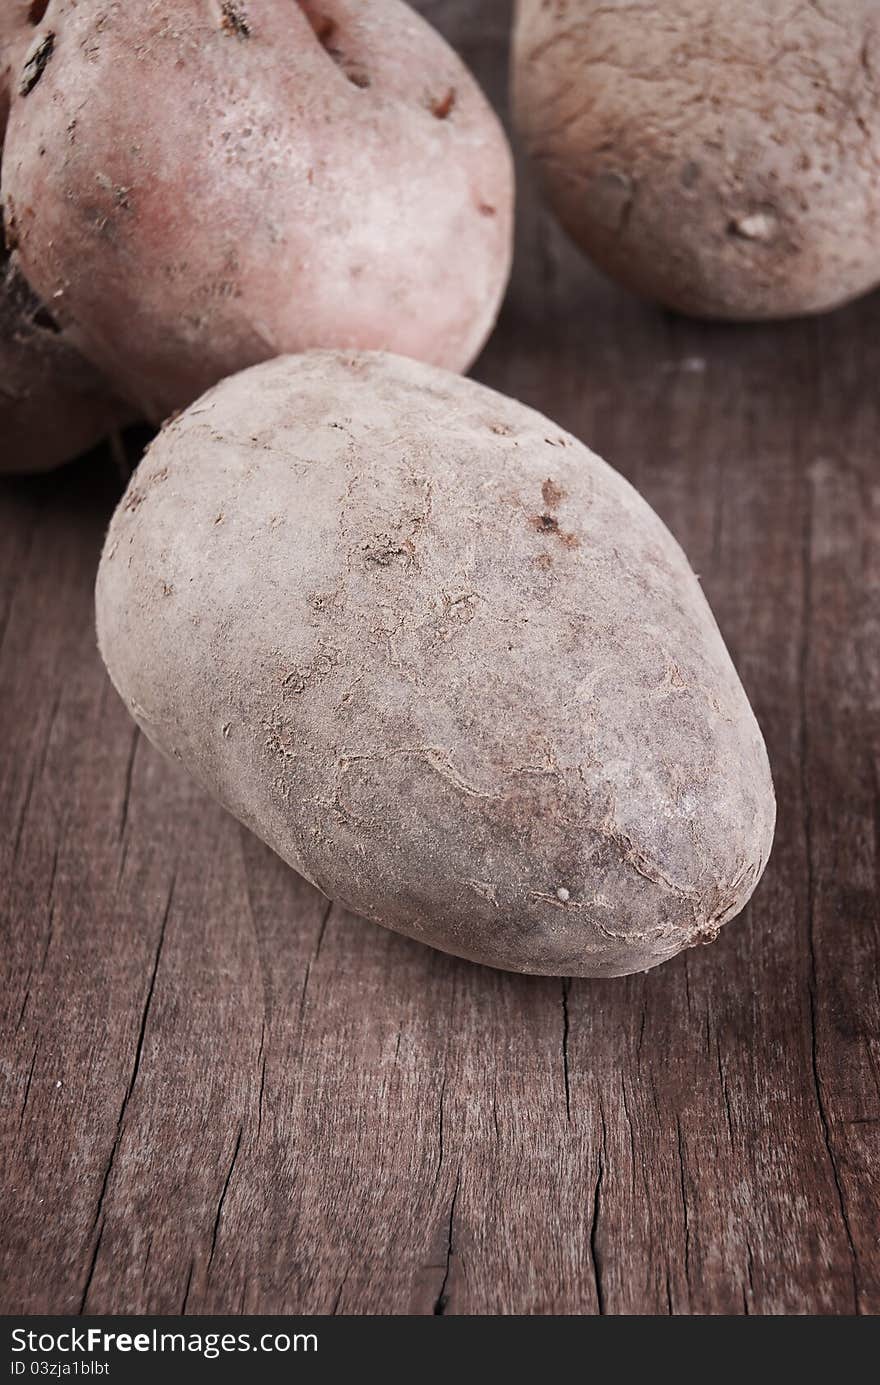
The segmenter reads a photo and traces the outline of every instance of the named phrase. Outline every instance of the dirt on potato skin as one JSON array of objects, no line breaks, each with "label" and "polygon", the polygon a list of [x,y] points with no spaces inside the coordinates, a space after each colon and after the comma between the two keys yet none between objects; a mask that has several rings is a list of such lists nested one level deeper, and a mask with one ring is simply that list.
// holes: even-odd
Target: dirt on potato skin
[{"label": "dirt on potato skin", "polygon": [[512,63],[514,117],[553,209],[572,238],[604,270],[637,292],[680,311],[713,318],[756,319],[822,312],[867,291],[880,281],[876,226],[880,213],[880,9],[875,0],[850,0],[838,5],[796,5],[787,0],[746,0],[735,6],[714,6],[707,0],[672,0],[662,5],[602,5],[596,0],[517,0]]},{"label": "dirt on potato skin", "polygon": [[0,9],[0,147],[4,136],[13,87],[20,79],[20,68],[23,55],[33,36],[33,20],[39,13],[39,7],[35,8],[28,0],[4,0]]},{"label": "dirt on potato skin", "polygon": [[[776,810],[764,742],[697,581],[668,530],[632,488],[596,456],[533,411],[466,379],[384,354],[314,352],[266,363],[220,384],[161,432],[110,525],[97,583],[98,640],[113,682],[145,733],[323,892],[374,921],[475,961],[524,972],[611,976],[644,969],[715,935],[745,904],[765,868]],[[557,528],[535,525],[551,505]]]}]

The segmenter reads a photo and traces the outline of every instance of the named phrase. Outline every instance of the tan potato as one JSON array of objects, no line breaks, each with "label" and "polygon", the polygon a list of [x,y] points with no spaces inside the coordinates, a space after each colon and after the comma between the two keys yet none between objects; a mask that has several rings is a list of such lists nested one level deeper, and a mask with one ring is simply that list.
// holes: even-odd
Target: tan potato
[{"label": "tan potato", "polygon": [[863,293],[880,282],[880,4],[873,0],[796,4],[788,0],[743,0],[728,6],[705,0],[669,0],[657,5],[593,0],[518,0],[512,67],[515,119],[554,209],[573,239],[607,272],[642,294],[690,314],[739,319],[782,317],[822,311]]},{"label": "tan potato", "polygon": [[317,352],[273,361],[226,380],[165,428],[149,449],[111,523],[97,581],[97,636],[113,681],[143,731],[324,893],[378,923],[468,959],[525,972],[613,976],[651,967],[691,944],[710,941],[750,896],[769,856],[774,824],[773,790],[763,740],[697,580],[663,523],[627,482],[581,444],[534,411],[466,379],[390,355]]},{"label": "tan potato", "polygon": [[34,35],[12,103],[3,173],[5,220],[27,279],[121,392],[157,421],[225,375],[257,360],[315,345],[385,347],[461,370],[471,362],[492,327],[510,269],[513,184],[509,150],[500,125],[467,69],[439,36],[401,0],[157,0],[149,5],[55,0]]}]

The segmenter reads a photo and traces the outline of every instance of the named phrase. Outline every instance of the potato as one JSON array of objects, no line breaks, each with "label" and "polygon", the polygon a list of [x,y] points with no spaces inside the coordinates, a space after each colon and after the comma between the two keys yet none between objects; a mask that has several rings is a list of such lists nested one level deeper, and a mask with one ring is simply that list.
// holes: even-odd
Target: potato
[{"label": "potato", "polygon": [[96,369],[84,359],[43,304],[33,294],[9,257],[0,250],[0,474],[44,471],[67,461],[100,441],[111,430],[133,420],[131,408],[115,397]]},{"label": "potato", "polygon": [[48,6],[48,0],[0,0],[0,141],[6,122],[13,85],[18,75],[19,64],[30,41],[35,26],[39,24]]},{"label": "potato", "polygon": [[880,281],[880,250],[876,230],[880,207],[880,4],[858,0],[798,5],[786,0],[743,0],[732,6],[702,0],[669,0],[659,5],[601,3],[597,0],[518,0],[514,39],[513,82],[516,121],[556,213],[573,238],[604,270],[640,293],[686,313],[734,319],[785,317],[827,310],[870,289]]},{"label": "potato", "polygon": [[[114,396],[95,368],[87,363],[53,316],[34,294],[4,247],[3,225],[0,219],[0,474],[45,470],[62,463],[99,441],[107,431],[127,420],[132,411]],[[24,58],[48,4],[31,0],[3,0],[0,15],[0,147],[4,138],[10,92],[14,84],[21,81]]]},{"label": "potato", "polygon": [[54,303],[90,358],[152,419],[159,420],[232,371],[282,352],[320,346],[388,348],[460,370],[470,364],[493,324],[509,271],[513,192],[510,154],[502,129],[467,69],[430,26],[397,0],[157,0],[149,5],[55,0],[35,34],[28,61],[29,77],[14,91],[3,174],[5,214],[26,277],[43,300]]},{"label": "potato", "polygon": [[774,797],[763,740],[711,613],[683,554],[658,517],[623,478],[553,423],[513,400],[437,368],[380,353],[315,352],[262,364],[223,382],[165,428],[148,451],[110,525],[97,580],[98,643],[114,683],[144,733],[325,894],[369,919],[463,957],[523,972],[613,976],[651,967],[692,944],[710,941],[749,898],[766,863],[774,827]]}]

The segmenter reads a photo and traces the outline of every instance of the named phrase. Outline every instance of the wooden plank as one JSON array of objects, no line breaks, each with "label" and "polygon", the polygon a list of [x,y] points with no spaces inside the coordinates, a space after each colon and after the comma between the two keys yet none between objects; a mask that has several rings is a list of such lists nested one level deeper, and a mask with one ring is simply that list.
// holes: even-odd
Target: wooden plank
[{"label": "wooden plank", "polygon": [[[0,1299],[6,1312],[631,1313],[876,1313],[880,1308],[878,1137],[880,1133],[880,885],[880,475],[877,464],[880,302],[875,296],[821,321],[742,329],[685,322],[634,301],[591,272],[550,224],[522,170],[517,270],[501,324],[476,374],[545,411],[625,471],[669,523],[698,569],[767,736],[780,803],[777,848],[753,905],[717,941],[646,975],[610,982],[518,978],[447,958],[334,909],[143,742],[107,683],[94,646],[90,593],[103,530],[121,484],[108,458],[98,454],[55,476],[0,487],[0,928],[2,932],[0,1160],[6,1196],[0,1242]],[[496,100],[503,101],[507,6],[435,0],[420,7],[460,46]]]}]

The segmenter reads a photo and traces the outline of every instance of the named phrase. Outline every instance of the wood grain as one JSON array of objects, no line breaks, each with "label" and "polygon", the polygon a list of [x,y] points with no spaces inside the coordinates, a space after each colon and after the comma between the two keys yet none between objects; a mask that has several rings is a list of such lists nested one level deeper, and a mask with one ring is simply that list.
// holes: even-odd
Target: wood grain
[{"label": "wood grain", "polygon": [[[0,1302],[5,1312],[267,1312],[446,1314],[847,1314],[880,1312],[880,883],[880,400],[880,296],[816,322],[735,328],[681,321],[635,301],[592,273],[553,229],[522,170],[517,271],[499,329],[477,369],[479,378],[542,409],[610,459],[643,491],[684,545],[702,579],[767,737],[779,798],[779,830],[770,868],[748,911],[717,941],[646,975],[610,982],[520,978],[467,965],[380,930],[333,907],[213,804],[137,734],[102,671],[92,631],[92,586],[101,537],[121,482],[102,452],[55,475],[0,487],[0,925],[2,929]],[[461,49],[497,102],[504,101],[507,5],[436,2],[419,6]]]}]

